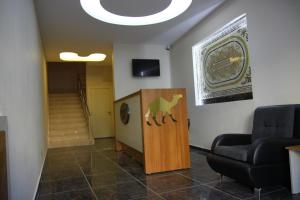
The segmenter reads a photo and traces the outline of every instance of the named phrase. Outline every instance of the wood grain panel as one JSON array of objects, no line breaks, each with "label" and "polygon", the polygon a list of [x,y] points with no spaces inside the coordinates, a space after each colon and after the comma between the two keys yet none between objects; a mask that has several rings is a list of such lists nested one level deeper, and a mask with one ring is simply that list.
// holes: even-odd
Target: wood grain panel
[{"label": "wood grain panel", "polygon": [[7,192],[7,169],[6,164],[7,166],[6,157],[6,142],[5,133],[4,131],[0,131],[0,199],[2,200],[6,200],[8,199]]},{"label": "wood grain panel", "polygon": [[300,145],[296,145],[298,146],[294,146],[286,147],[286,149],[294,151],[299,151],[300,153]]},{"label": "wood grain panel", "polygon": [[[141,91],[142,121],[144,146],[145,172],[148,174],[166,171],[189,168],[190,166],[190,161],[189,146],[187,112],[186,93],[186,89],[154,89],[156,90],[146,89]],[[168,101],[172,101],[173,95],[181,94],[183,97],[179,100],[177,105],[172,108],[172,113],[178,121],[174,123],[170,117],[166,117],[165,123],[158,127],[152,120],[152,124],[150,127],[147,123],[145,116],[149,106],[153,101],[159,97],[166,99]],[[162,113],[157,113],[157,118],[161,123]]]}]

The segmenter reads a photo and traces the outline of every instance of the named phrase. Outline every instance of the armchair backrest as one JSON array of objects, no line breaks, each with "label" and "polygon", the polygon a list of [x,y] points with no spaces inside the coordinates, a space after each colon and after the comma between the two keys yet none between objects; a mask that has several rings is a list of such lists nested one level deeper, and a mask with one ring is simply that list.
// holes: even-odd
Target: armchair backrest
[{"label": "armchair backrest", "polygon": [[[259,138],[272,137],[283,137],[292,138],[294,133],[294,127],[295,109],[295,105],[280,105],[278,106],[273,106],[259,107],[255,110],[253,124],[252,139],[251,137],[252,142],[257,139]],[[300,131],[300,127],[299,125],[299,129]]]},{"label": "armchair backrest", "polygon": [[295,112],[294,127],[294,138],[300,139],[300,105],[298,104],[299,105],[295,105]]}]

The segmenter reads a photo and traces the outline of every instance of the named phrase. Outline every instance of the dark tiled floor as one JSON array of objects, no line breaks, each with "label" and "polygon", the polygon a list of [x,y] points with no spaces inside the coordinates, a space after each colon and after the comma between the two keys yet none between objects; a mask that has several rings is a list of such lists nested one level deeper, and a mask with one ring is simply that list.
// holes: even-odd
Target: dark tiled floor
[{"label": "dark tiled floor", "polygon": [[[114,144],[113,139],[102,139],[96,141],[96,145],[90,146],[56,149],[52,149],[48,151],[36,199],[41,200],[88,200],[92,199],[105,200],[177,200],[213,200],[240,199],[255,200],[257,197],[250,188],[240,184],[229,178],[225,178],[221,184],[219,181],[219,177],[208,165],[206,161],[205,153],[191,148],[191,169],[150,175],[144,175],[143,168],[137,161],[123,153],[116,153],[113,148]],[[289,191],[282,187],[274,187],[263,190],[262,200],[300,200],[300,196],[291,195]]]}]

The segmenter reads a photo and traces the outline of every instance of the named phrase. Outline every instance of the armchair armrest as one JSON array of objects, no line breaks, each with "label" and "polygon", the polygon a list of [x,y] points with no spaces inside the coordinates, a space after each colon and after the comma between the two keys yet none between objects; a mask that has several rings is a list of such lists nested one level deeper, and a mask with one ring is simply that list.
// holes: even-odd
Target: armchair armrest
[{"label": "armchair armrest", "polygon": [[240,145],[244,145],[251,144],[251,134],[222,134],[215,138],[215,139],[212,144],[211,150],[214,151],[215,147],[218,146],[227,146]]},{"label": "armchair armrest", "polygon": [[286,138],[261,138],[263,139],[258,139],[254,141],[255,142],[251,145],[251,149],[248,155],[248,160],[253,162],[251,163],[255,165],[270,164],[288,162],[288,150],[285,149],[286,147],[300,144],[300,139]]}]

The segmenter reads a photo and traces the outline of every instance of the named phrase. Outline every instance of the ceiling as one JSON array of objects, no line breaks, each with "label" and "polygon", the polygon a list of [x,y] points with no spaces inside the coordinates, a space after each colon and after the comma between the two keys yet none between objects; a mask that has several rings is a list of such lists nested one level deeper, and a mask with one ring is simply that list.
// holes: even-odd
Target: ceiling
[{"label": "ceiling", "polygon": [[[221,4],[225,0],[194,0],[189,9],[181,15],[173,19],[163,23],[153,25],[133,27],[114,25],[99,21],[86,14],[81,7],[80,0],[35,0],[38,19],[47,61],[59,61],[59,53],[63,51],[70,51],[79,53],[80,56],[85,56],[97,52],[109,55],[103,65],[111,65],[112,59],[112,49],[113,43],[138,44],[159,44],[169,46],[177,40]],[[170,4],[171,0],[101,0],[101,4],[108,10],[117,14],[128,16],[145,16],[162,10]]]}]

